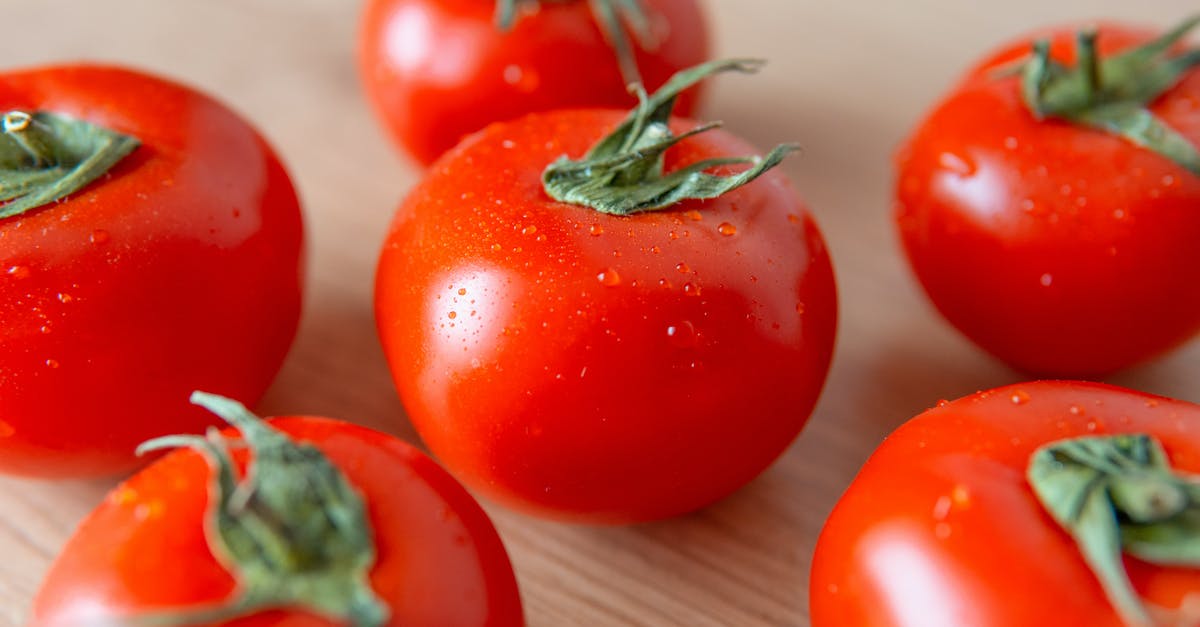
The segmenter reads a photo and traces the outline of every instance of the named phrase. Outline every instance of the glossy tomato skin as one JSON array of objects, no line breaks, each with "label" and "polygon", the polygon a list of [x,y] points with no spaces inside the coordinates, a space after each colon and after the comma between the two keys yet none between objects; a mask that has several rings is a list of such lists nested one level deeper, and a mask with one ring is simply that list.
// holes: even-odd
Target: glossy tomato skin
[{"label": "glossy tomato skin", "polygon": [[[1200,329],[1200,255],[1200,178],[1167,159],[1117,137],[1055,121],[1036,122],[1020,98],[1017,78],[997,78],[997,69],[1029,52],[1029,39],[1002,50],[980,63],[939,103],[898,152],[895,217],[908,259],[926,292],[946,319],[981,347],[1022,371],[1059,377],[1097,377],[1150,358],[1184,342]],[[1149,108],[1167,124],[1200,146],[1200,69],[1194,69]],[[1103,55],[1148,41],[1156,33],[1101,24],[1098,44]],[[1042,33],[1052,38],[1054,58],[1073,64],[1074,28]]]},{"label": "glossy tomato skin", "polygon": [[[515,627],[524,623],[515,579],[503,544],[486,514],[462,487],[428,456],[394,437],[339,421],[310,417],[273,418],[272,424],[300,442],[311,442],[336,465],[364,499],[375,536],[376,562],[370,573],[371,586],[392,611],[389,626],[422,625]],[[163,607],[193,607],[222,602],[233,592],[234,580],[214,558],[202,533],[210,469],[202,457],[193,451],[178,451],[159,460],[113,490],[99,507],[84,520],[50,570],[35,601],[31,627],[68,627],[122,619]],[[290,627],[335,627],[336,623],[300,610],[280,610],[262,612],[224,623],[230,627],[251,627],[286,624]]]},{"label": "glossy tomato skin", "polygon": [[[583,107],[631,107],[636,103],[619,71],[616,54],[597,25],[587,0],[541,3],[535,12],[519,12],[515,26],[508,33],[497,30],[494,18],[496,2],[484,0],[368,0],[362,22],[359,55],[360,72],[369,98],[395,142],[415,159],[426,166],[466,135],[494,122],[515,118],[530,112]],[[636,61],[648,91],[652,92],[674,73],[708,59],[709,49],[707,26],[698,0],[645,0],[657,42],[651,50],[637,50]],[[685,116],[694,109],[698,91],[694,88],[681,95],[676,111]]]},{"label": "glossy tomato skin", "polygon": [[0,461],[0,471],[32,476],[59,477],[117,473],[138,464],[133,452],[139,442],[165,433],[202,431],[213,417],[186,402],[190,392],[200,386],[253,404],[275,375],[294,337],[300,309],[302,227],[297,198],[281,163],[256,132],[227,108],[186,87],[129,70],[96,66],[45,67],[0,75],[0,109],[42,109],[90,121],[138,137],[142,145],[99,180],[58,203],[0,221]]},{"label": "glossy tomato skin", "polygon": [[[527,512],[560,519],[597,523],[622,523],[667,517],[700,508],[738,488],[765,469],[797,435],[814,406],[830,362],[836,323],[836,295],[830,261],[818,229],[787,178],[776,170],[712,202],[686,201],[666,211],[616,217],[550,200],[540,186],[541,168],[562,154],[579,156],[623,117],[615,111],[592,110],[539,114],[490,127],[449,152],[403,203],[388,235],[377,273],[376,311],[382,342],[409,417],[433,452],[465,483],[487,496]],[[714,156],[754,154],[754,147],[721,130],[686,141],[667,153],[666,169]],[[695,123],[675,120],[677,132]]]},{"label": "glossy tomato skin", "polygon": [[[1025,479],[1025,469],[1035,448],[1055,440],[1092,435],[1146,433],[1160,440],[1176,470],[1200,473],[1200,406],[1100,384],[1058,381],[1018,384],[939,404],[899,428],[875,451],[832,512],[818,541],[809,584],[812,626],[931,627],[1020,627],[1053,624],[1105,627],[1123,626],[1072,540],[1042,508]],[[1151,603],[1174,609],[1200,590],[1200,570],[1158,567],[1127,557],[1128,570],[1138,593]]]}]

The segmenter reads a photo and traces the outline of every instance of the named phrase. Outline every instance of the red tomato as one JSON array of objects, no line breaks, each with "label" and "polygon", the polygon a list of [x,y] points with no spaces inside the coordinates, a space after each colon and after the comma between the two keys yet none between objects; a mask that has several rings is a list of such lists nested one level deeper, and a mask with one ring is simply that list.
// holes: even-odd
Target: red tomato
[{"label": "red tomato", "polygon": [[51,111],[138,137],[141,145],[98,180],[63,200],[0,221],[0,472],[50,477],[114,473],[135,466],[134,448],[143,440],[165,433],[202,431],[212,416],[186,403],[187,394],[199,385],[253,404],[273,379],[292,341],[299,318],[302,221],[292,184],[274,153],[247,123],[219,103],[186,87],[125,69],[95,66],[49,67],[0,75],[0,110]]},{"label": "red tomato", "polygon": [[[1101,627],[1124,626],[1074,541],[1041,506],[1025,477],[1034,450],[1045,444],[1083,436],[1144,433],[1161,442],[1175,470],[1194,474],[1200,472],[1200,406],[1099,384],[1067,382],[1036,382],[1010,386],[939,404],[894,431],[874,453],[834,509],[818,541],[809,585],[812,626],[1011,627],[1056,624]],[[1184,613],[1168,624],[1196,625],[1195,600],[1200,592],[1200,568],[1158,566],[1127,556],[1124,562],[1137,594],[1147,603]]]},{"label": "red tomato", "polygon": [[[1191,338],[1200,326],[1200,247],[1200,177],[1162,155],[1117,136],[1053,119],[1038,121],[1023,102],[1018,77],[999,77],[998,70],[1030,53],[1030,37],[994,53],[969,72],[934,109],[898,152],[895,216],[903,244],[916,275],[937,308],[957,328],[984,349],[1020,370],[1059,377],[1096,377],[1155,356]],[[1149,106],[1150,112],[1192,144],[1200,148],[1200,69],[1193,68]],[[1102,58],[1149,41],[1154,33],[1106,23],[1099,28],[1098,47]],[[1065,64],[1075,63],[1074,31],[1068,28],[1049,31],[1051,57]]]},{"label": "red tomato", "polygon": [[[369,572],[370,587],[391,613],[386,625],[516,626],[523,624],[521,605],[513,573],[504,548],[488,517],[471,496],[429,457],[393,437],[339,421],[309,417],[285,417],[270,423],[296,440],[316,446],[341,472],[365,502],[376,555]],[[83,522],[52,567],[35,601],[31,627],[75,627],[83,625],[135,624],[139,616],[215,606],[235,594],[235,579],[215,558],[204,533],[211,469],[203,457],[191,450],[169,454],[116,488]],[[230,620],[203,621],[203,625],[319,627],[341,624],[299,609],[271,609]],[[246,463],[244,451],[236,452],[240,463]]]},{"label": "red tomato", "polygon": [[[369,97],[396,142],[422,164],[430,163],[466,135],[494,122],[518,117],[530,112],[579,107],[628,107],[635,103],[619,68],[616,54],[597,23],[589,1],[533,3],[537,11],[520,11],[510,32],[498,30],[494,17],[496,3],[483,0],[369,0],[363,18],[359,54],[360,70]],[[636,46],[635,59],[646,87],[652,91],[677,71],[708,58],[708,36],[703,14],[696,0],[644,0],[655,45],[646,51]],[[697,94],[693,90],[682,97],[677,110],[686,116],[693,108]]]},{"label": "red tomato", "polygon": [[[541,170],[561,155],[579,156],[620,122],[623,115],[613,110],[547,112],[491,126],[449,152],[402,204],[387,239],[377,273],[376,311],[382,342],[409,417],[433,452],[465,483],[492,498],[528,512],[568,520],[613,523],[663,518],[697,509],[735,490],[765,469],[797,435],[813,408],[829,365],[836,323],[835,286],[825,245],[807,209],[786,177],[776,170],[711,201],[686,200],[668,210],[621,217],[551,200],[542,189]],[[750,145],[717,129],[685,140],[666,153],[666,171],[709,158],[753,153]],[[696,125],[677,118],[671,124],[677,134]]]}]

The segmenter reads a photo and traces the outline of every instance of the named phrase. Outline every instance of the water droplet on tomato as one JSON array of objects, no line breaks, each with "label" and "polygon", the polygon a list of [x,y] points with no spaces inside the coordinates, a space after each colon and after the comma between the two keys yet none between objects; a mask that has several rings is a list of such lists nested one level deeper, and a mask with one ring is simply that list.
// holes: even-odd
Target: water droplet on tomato
[{"label": "water droplet on tomato", "polygon": [[1039,283],[1044,287],[1048,287],[1052,284],[1053,280],[1053,276],[1048,273],[1043,273],[1039,279]]},{"label": "water droplet on tomato", "polygon": [[697,335],[693,323],[687,320],[684,320],[676,324],[667,327],[666,332],[669,342],[673,346],[677,348],[689,348],[694,347],[697,343]]},{"label": "water droplet on tomato", "polygon": [[678,272],[686,274],[686,273],[690,272],[690,267],[684,262],[679,262],[675,267]]},{"label": "water droplet on tomato", "polygon": [[796,305],[795,309],[797,314],[801,314],[801,315],[805,313],[805,304],[802,302],[798,302]]},{"label": "water droplet on tomato", "polygon": [[461,296],[466,295],[467,291],[466,288],[460,288],[457,290],[457,294]]},{"label": "water droplet on tomato", "polygon": [[1118,220],[1122,220],[1126,217],[1127,213],[1124,209],[1119,208],[1114,210],[1112,214],[1114,219]]},{"label": "water droplet on tomato", "polygon": [[448,318],[452,320],[457,318],[457,314],[455,311],[450,311],[448,314]]},{"label": "water droplet on tomato", "polygon": [[1027,403],[1030,399],[1030,395],[1022,390],[1017,390],[1012,393],[1010,397],[1010,401],[1014,404],[1019,405]]},{"label": "water droplet on tomato", "polygon": [[685,295],[694,296],[699,296],[701,293],[701,288],[689,282],[683,285],[683,291]]},{"label": "water droplet on tomato", "polygon": [[1159,401],[1154,399],[1150,399],[1145,402],[1145,406],[1148,408],[1155,408],[1159,406]]},{"label": "water droplet on tomato", "polygon": [[510,64],[504,68],[502,76],[505,82],[514,87],[519,91],[527,93],[531,92],[537,89],[540,83],[540,76],[535,70],[528,68],[524,68],[515,64]]},{"label": "water droplet on tomato", "polygon": [[7,274],[17,279],[24,279],[29,277],[31,273],[28,267],[20,265],[15,265],[8,268]]},{"label": "water droplet on tomato", "polygon": [[617,271],[611,268],[607,268],[597,274],[597,280],[602,284],[608,287],[618,286],[621,283],[621,279]]},{"label": "water droplet on tomato", "polygon": [[680,239],[679,238],[678,234],[674,231],[670,231],[668,234],[669,239],[674,240]]},{"label": "water droplet on tomato", "polygon": [[43,334],[47,334],[51,333],[52,330],[50,325],[48,324],[43,324],[39,329],[39,331]]},{"label": "water droplet on tomato", "polygon": [[502,245],[498,243],[496,243],[491,246],[491,250],[495,252],[500,252],[502,249]]},{"label": "water droplet on tomato", "polygon": [[1177,180],[1175,176],[1169,174],[1163,176],[1161,180],[1162,186],[1167,188],[1172,187],[1176,184]]},{"label": "water droplet on tomato", "polygon": [[537,233],[537,227],[534,225],[528,225],[523,227],[521,231],[522,235],[531,235]]},{"label": "water droplet on tomato", "polygon": [[650,247],[649,251],[653,254],[659,254],[661,251],[660,247],[656,245]]},{"label": "water droplet on tomato", "polygon": [[724,222],[719,225],[717,229],[720,234],[726,236],[731,236],[737,234],[737,227],[729,222]]},{"label": "water droplet on tomato", "polygon": [[1004,147],[1009,150],[1016,150],[1019,146],[1019,142],[1017,138],[1013,136],[1007,136],[1003,141]]},{"label": "water droplet on tomato", "polygon": [[691,220],[696,221],[701,221],[703,218],[702,214],[696,210],[690,210],[686,212],[685,211],[684,216]]},{"label": "water droplet on tomato", "polygon": [[939,164],[947,170],[962,177],[966,177],[974,175],[976,168],[975,164],[969,159],[963,156],[948,152],[944,152],[939,157]]},{"label": "water droplet on tomato", "polygon": [[110,236],[106,230],[100,229],[96,229],[89,235],[89,241],[94,244],[103,244],[110,240]]},{"label": "water droplet on tomato", "polygon": [[52,369],[56,369],[60,367],[60,363],[54,359],[48,359],[44,361],[46,366]]},{"label": "water droplet on tomato", "polygon": [[604,234],[604,229],[601,225],[597,223],[593,223],[589,228],[589,234],[593,236],[598,236]]}]

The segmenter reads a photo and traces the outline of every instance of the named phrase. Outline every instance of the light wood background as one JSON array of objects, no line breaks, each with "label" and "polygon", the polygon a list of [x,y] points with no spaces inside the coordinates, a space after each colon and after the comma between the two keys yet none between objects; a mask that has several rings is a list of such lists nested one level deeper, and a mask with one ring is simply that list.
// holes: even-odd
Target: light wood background
[{"label": "light wood background", "polygon": [[[675,520],[627,528],[590,528],[541,522],[488,505],[513,560],[531,625],[807,625],[807,571],[816,537],[827,513],[866,456],[889,430],[936,401],[1019,380],[1021,376],[990,360],[942,323],[920,293],[900,256],[890,223],[890,152],[926,108],[973,57],[1025,29],[1050,23],[1116,16],[1164,26],[1197,9],[1194,0],[1007,0],[998,4],[955,0],[708,0],[719,56],[763,56],[772,62],[757,78],[719,78],[706,112],[762,146],[797,140],[805,149],[783,165],[812,205],[832,249],[842,299],[839,343],[827,388],[807,429],[779,462],[741,492],[702,512]],[[0,0],[0,67],[85,59],[119,61],[174,77],[215,94],[260,126],[289,164],[307,211],[310,256],[307,307],[296,346],[260,409],[264,413],[323,414],[351,419],[416,440],[394,393],[375,335],[370,296],[374,264],[385,226],[419,171],[396,155],[378,131],[361,95],[353,57],[360,2],[353,0]],[[0,478],[0,625],[19,625],[48,564],[76,524],[112,484],[105,481],[52,483]],[[1113,383],[1200,402],[1200,345],[1199,341],[1163,359],[1113,378]]]}]

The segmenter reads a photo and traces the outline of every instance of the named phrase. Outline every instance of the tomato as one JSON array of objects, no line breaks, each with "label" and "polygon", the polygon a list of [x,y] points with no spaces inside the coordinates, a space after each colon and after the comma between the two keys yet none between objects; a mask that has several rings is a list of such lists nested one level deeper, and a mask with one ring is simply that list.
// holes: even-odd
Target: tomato
[{"label": "tomato", "polygon": [[[533,9],[520,12],[509,32],[495,26],[496,3],[483,0],[369,0],[363,15],[359,51],[360,73],[369,98],[396,143],[420,163],[427,165],[465,136],[495,121],[508,120],[530,112],[579,107],[628,107],[636,102],[627,89],[615,52],[593,15],[595,1],[531,2]],[[635,60],[645,86],[653,91],[675,72],[707,59],[710,44],[703,13],[695,0],[643,0],[651,42],[645,46],[634,46]],[[691,112],[697,96],[694,92],[683,95],[679,112]]]},{"label": "tomato", "polygon": [[[134,467],[136,444],[155,435],[179,431],[199,432],[212,422],[210,415],[185,403],[188,393],[198,385],[253,403],[275,376],[296,331],[301,297],[301,217],[294,189],[275,154],[248,123],[212,99],[175,83],[122,68],[84,65],[39,68],[0,75],[0,111],[46,111],[136,137],[140,145],[94,182],[63,199],[0,220],[0,452],[0,472],[49,477],[111,474]],[[29,162],[15,168],[0,162],[0,176],[15,176],[35,170]],[[14,154],[16,144],[0,135],[4,155]]]},{"label": "tomato", "polygon": [[[939,404],[899,428],[875,451],[832,512],[817,543],[810,582],[812,626],[940,626],[1011,627],[1053,624],[1110,627],[1136,624],[1122,621],[1073,539],[1046,510],[1034,493],[1031,460],[1040,446],[1086,436],[1090,442],[1102,442],[1117,434],[1145,434],[1160,443],[1175,470],[1192,475],[1183,481],[1196,495],[1200,490],[1195,474],[1200,472],[1200,406],[1100,384],[1059,381],[1018,384]],[[1172,550],[1177,566],[1163,566],[1126,554],[1123,563],[1137,595],[1163,625],[1196,625],[1195,600],[1200,592],[1200,558]],[[1200,501],[1193,500],[1182,524],[1192,524],[1189,543],[1200,537]],[[1119,509],[1123,533],[1132,534],[1129,517]],[[1113,544],[1114,563],[1121,564]]]},{"label": "tomato", "polygon": [[[505,549],[487,516],[470,495],[429,457],[393,437],[343,422],[317,417],[282,417],[268,422],[292,442],[283,467],[264,461],[271,453],[260,444],[250,456],[243,447],[234,447],[234,472],[246,472],[246,463],[253,463],[257,488],[241,512],[261,513],[269,501],[264,495],[280,478],[301,490],[299,497],[288,497],[275,517],[264,516],[276,530],[292,525],[290,537],[312,540],[313,520],[327,520],[307,509],[288,510],[295,501],[324,508],[329,521],[354,519],[343,507],[335,518],[329,488],[310,453],[298,454],[296,446],[313,446],[357,496],[360,515],[365,507],[371,552],[363,567],[370,575],[363,583],[388,617],[344,623],[295,606],[268,604],[263,608],[219,613],[240,592],[227,561],[218,560],[206,535],[219,489],[207,487],[217,468],[194,450],[180,450],[165,456],[117,487],[81,524],[51,568],[35,600],[31,627],[73,627],[78,625],[133,624],[153,618],[176,618],[159,624],[263,626],[403,625],[514,626],[523,624],[520,599]],[[271,592],[301,581],[304,601],[321,597],[322,588],[314,582],[324,573],[312,566],[346,558],[328,546],[345,547],[334,534],[323,543],[300,542],[288,552],[296,568],[266,582]],[[359,525],[347,525],[342,534],[362,533]],[[334,595],[333,605],[344,602],[348,595]],[[322,533],[332,533],[318,522],[315,527]],[[287,544],[288,534],[274,540]],[[263,543],[266,553],[276,547]]]},{"label": "tomato", "polygon": [[[1004,74],[1029,56],[1032,38],[1047,38],[1050,58],[1065,67],[1076,62],[1075,34],[1069,29],[1055,29],[1009,45],[981,61],[934,108],[897,153],[895,218],[907,257],[926,292],[944,317],[981,347],[1019,370],[1058,377],[1097,377],[1156,356],[1184,342],[1200,329],[1200,250],[1200,159],[1200,68],[1179,64],[1177,81],[1143,105],[1110,98],[1108,113],[1146,112],[1175,135],[1180,151],[1191,151],[1191,167],[1113,133],[1049,116],[1040,121],[1023,99],[1022,77]],[[1102,66],[1152,39],[1155,33],[1118,24],[1101,24],[1096,41]],[[1103,89],[1126,87],[1164,67],[1157,56],[1139,68],[1100,72]],[[1080,115],[1104,113],[1103,104]]]},{"label": "tomato", "polygon": [[[553,200],[543,191],[542,170],[560,155],[579,156],[619,124],[623,114],[606,109],[548,112],[490,126],[446,154],[402,204],[388,234],[377,271],[376,314],[382,343],[409,418],[432,451],[458,478],[478,492],[526,512],[565,520],[617,523],[663,518],[697,509],[733,491],[765,469],[797,435],[814,406],[829,365],[836,323],[836,295],[830,261],[818,228],[788,179],[776,170],[712,200],[684,200],[664,210],[620,216]],[[706,159],[751,153],[752,148],[729,132],[714,130],[682,139],[665,154],[665,172]],[[674,117],[670,127],[679,134],[697,123]],[[627,187],[613,196],[620,201],[633,195]]]}]

